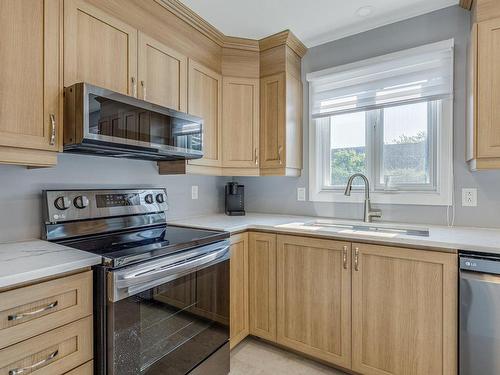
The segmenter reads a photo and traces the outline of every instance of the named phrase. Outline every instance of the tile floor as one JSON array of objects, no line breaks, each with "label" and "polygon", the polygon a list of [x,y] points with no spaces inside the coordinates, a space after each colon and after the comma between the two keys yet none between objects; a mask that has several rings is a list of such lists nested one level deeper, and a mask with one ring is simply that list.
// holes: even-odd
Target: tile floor
[{"label": "tile floor", "polygon": [[275,347],[254,339],[248,338],[235,348],[231,353],[231,370],[230,375],[348,375],[343,372],[328,367]]}]

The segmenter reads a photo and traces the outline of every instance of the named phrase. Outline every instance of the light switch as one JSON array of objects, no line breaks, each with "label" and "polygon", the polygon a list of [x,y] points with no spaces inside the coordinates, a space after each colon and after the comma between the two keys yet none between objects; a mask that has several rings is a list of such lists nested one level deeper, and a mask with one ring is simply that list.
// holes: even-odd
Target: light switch
[{"label": "light switch", "polygon": [[297,200],[300,201],[306,201],[306,189],[304,188],[297,188]]},{"label": "light switch", "polygon": [[191,190],[192,194],[192,200],[197,200],[199,196],[198,191],[199,193],[199,187],[197,185],[193,185],[195,186],[192,186]]}]

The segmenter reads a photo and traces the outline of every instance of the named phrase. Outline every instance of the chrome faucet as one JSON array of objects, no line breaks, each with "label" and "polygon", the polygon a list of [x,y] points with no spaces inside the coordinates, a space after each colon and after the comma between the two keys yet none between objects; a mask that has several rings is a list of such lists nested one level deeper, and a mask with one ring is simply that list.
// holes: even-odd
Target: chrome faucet
[{"label": "chrome faucet", "polygon": [[349,179],[344,193],[346,196],[350,196],[351,194],[353,180],[357,177],[364,179],[365,189],[364,214],[363,221],[367,223],[372,222],[372,218],[380,218],[382,215],[382,211],[377,209],[372,209],[371,207],[369,191],[370,191],[369,181],[365,174],[357,173],[352,175]]}]

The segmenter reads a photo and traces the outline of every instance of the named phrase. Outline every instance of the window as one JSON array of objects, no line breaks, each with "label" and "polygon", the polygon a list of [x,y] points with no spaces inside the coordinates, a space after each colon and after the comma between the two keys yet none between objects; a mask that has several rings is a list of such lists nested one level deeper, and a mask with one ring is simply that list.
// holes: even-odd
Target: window
[{"label": "window", "polygon": [[[348,178],[355,173],[363,173],[370,179],[373,202],[388,203],[445,205],[451,204],[452,184],[452,139],[453,41],[447,41],[422,47],[308,75],[310,86],[311,123],[310,128],[310,182],[311,200],[322,201],[353,201],[343,195]],[[362,179],[355,179],[353,192],[362,192],[363,184]],[[362,193],[357,199],[362,200]]]}]

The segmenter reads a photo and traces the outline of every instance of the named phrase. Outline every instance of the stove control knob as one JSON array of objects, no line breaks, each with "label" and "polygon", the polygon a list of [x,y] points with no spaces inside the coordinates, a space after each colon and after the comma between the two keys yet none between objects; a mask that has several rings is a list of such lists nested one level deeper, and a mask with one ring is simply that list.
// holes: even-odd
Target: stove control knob
[{"label": "stove control knob", "polygon": [[73,202],[74,206],[79,209],[83,209],[89,206],[89,200],[86,196],[82,195],[75,198]]},{"label": "stove control knob", "polygon": [[152,194],[147,194],[144,198],[146,203],[149,204],[150,204],[154,203],[154,199]]},{"label": "stove control knob", "polygon": [[156,195],[156,199],[157,203],[162,204],[165,202],[165,198],[163,193],[161,193]]},{"label": "stove control knob", "polygon": [[67,210],[70,206],[71,203],[68,197],[61,196],[57,198],[54,203],[55,207],[59,210]]}]

